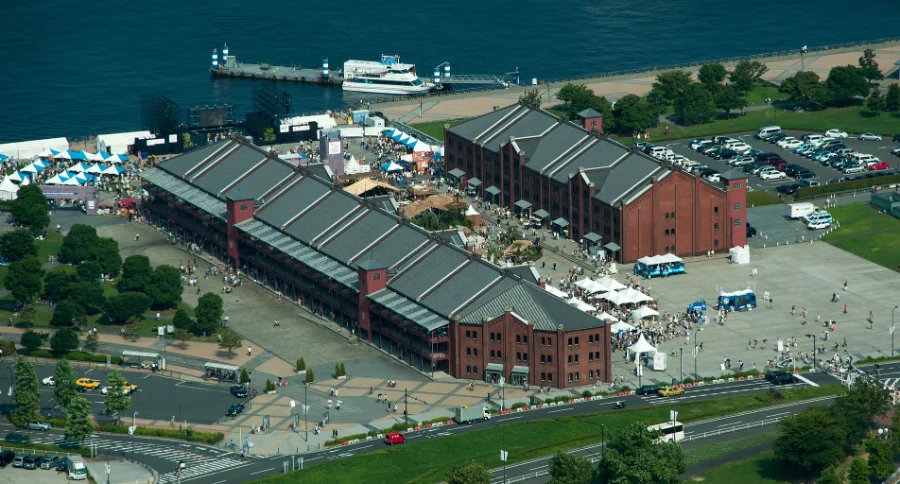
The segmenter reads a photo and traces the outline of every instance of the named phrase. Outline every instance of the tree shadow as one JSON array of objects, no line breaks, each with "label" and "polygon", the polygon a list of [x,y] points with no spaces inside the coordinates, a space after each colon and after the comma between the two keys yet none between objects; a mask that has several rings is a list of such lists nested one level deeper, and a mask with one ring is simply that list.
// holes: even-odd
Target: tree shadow
[{"label": "tree shadow", "polygon": [[869,119],[878,117],[880,113],[878,113],[866,110],[864,110],[860,112],[860,116],[865,118],[869,118]]},{"label": "tree shadow", "polygon": [[787,480],[794,482],[808,482],[811,478],[815,477],[815,474],[791,465],[780,461],[774,455],[770,454],[756,460],[756,472],[759,477],[769,480],[781,482]]}]

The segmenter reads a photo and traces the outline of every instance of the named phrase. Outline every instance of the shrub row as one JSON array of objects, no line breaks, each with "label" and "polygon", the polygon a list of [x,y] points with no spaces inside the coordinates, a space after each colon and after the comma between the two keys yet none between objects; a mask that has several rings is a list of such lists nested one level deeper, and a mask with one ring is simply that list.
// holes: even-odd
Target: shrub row
[{"label": "shrub row", "polygon": [[[94,354],[78,351],[74,351],[62,354],[43,349],[37,349],[29,353],[29,356],[45,358],[53,358],[57,359],[61,358],[65,358],[71,361],[80,361],[100,363],[106,363],[107,359],[107,355],[101,354]],[[122,357],[116,356],[110,356],[111,364],[120,365],[123,361]]]},{"label": "shrub row", "polygon": [[[138,427],[135,433],[136,435],[168,438],[215,445],[224,439],[224,434],[220,432],[216,433],[197,432],[191,429],[184,430]],[[109,424],[97,426],[97,430],[102,432],[128,434],[128,426]]]},{"label": "shrub row", "polygon": [[889,185],[900,183],[900,175],[892,175],[873,178],[868,178],[814,187],[799,188],[794,196],[795,200],[814,198],[821,195],[852,190],[868,188],[875,186]]}]

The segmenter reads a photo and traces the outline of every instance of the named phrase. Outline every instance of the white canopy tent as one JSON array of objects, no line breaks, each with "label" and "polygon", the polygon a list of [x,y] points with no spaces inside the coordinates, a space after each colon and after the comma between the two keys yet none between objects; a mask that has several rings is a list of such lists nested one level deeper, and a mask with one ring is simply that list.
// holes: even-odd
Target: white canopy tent
[{"label": "white canopy tent", "polygon": [[103,172],[103,168],[97,164],[93,164],[88,167],[85,171],[86,173],[93,174],[99,174]]},{"label": "white canopy tent", "polygon": [[608,322],[617,321],[618,321],[616,317],[609,314],[609,313],[605,312],[601,312],[597,314],[597,318]]},{"label": "white canopy tent", "polygon": [[651,308],[645,306],[641,306],[633,311],[631,314],[632,320],[635,324],[639,324],[643,319],[654,318],[659,318],[659,313]]},{"label": "white canopy tent", "polygon": [[619,306],[627,304],[638,304],[644,302],[649,302],[653,300],[652,298],[632,288],[627,288],[620,291],[613,291],[605,293],[600,296],[599,297],[608,301],[615,305]]},{"label": "white canopy tent", "polygon": [[481,215],[470,205],[464,214],[465,217]]},{"label": "white canopy tent", "polygon": [[16,157],[21,160],[26,159],[30,159],[52,149],[58,151],[64,151],[68,149],[69,145],[67,138],[52,138],[39,140],[0,144],[0,153]]},{"label": "white canopy tent", "polygon": [[12,200],[16,199],[19,186],[18,184],[14,183],[12,177],[6,176],[0,184],[0,200]]},{"label": "white canopy tent", "polygon": [[627,348],[628,353],[632,355],[639,356],[646,353],[647,354],[654,355],[657,353],[657,349],[650,344],[641,333],[639,339],[633,344]]},{"label": "white canopy tent", "polygon": [[551,294],[564,300],[568,298],[568,294],[565,292],[554,287],[550,285],[546,285],[544,288],[546,292],[550,293]]},{"label": "white canopy tent", "polygon": [[596,308],[575,297],[571,298],[566,301],[570,306],[576,307],[575,308],[585,312],[590,311],[595,311]]},{"label": "white canopy tent", "polygon": [[611,333],[629,332],[634,330],[635,327],[627,323],[622,321],[618,321],[610,326]]},{"label": "white canopy tent", "polygon": [[609,277],[604,277],[595,281],[588,278],[576,282],[575,285],[585,291],[592,294],[601,293],[620,290],[625,288],[626,286]]}]

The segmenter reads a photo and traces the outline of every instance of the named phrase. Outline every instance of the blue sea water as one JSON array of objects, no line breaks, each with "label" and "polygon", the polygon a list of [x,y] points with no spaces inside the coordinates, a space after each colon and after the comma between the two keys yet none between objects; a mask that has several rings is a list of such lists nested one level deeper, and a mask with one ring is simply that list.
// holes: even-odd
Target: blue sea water
[{"label": "blue sea water", "polygon": [[[283,0],[190,2],[167,0],[148,2],[46,0],[2,2],[4,18],[0,42],[0,142],[141,129],[140,96],[161,93],[185,109],[196,105],[232,103],[240,117],[251,108],[254,80],[212,79],[208,71],[212,49],[227,44],[238,60],[315,67],[327,56],[335,70],[348,58],[376,60],[381,53],[398,53],[404,61],[416,63],[424,76],[442,61],[451,61],[453,74],[484,74],[508,72],[518,67],[524,78],[555,79],[616,70],[686,62],[898,36],[896,0],[871,0],[859,3],[836,0],[643,0],[452,0],[445,2],[398,0],[371,2],[340,0],[321,2]],[[311,112],[345,105],[341,89],[308,85],[282,85],[292,94],[294,111]]]}]

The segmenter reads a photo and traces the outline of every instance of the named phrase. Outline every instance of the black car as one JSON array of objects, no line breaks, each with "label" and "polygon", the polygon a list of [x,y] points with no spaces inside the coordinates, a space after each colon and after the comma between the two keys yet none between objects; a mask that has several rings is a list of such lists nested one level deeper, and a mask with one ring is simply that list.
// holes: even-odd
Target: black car
[{"label": "black car", "polygon": [[816,174],[810,170],[805,168],[801,168],[803,169],[796,170],[793,176],[799,180],[816,178]]},{"label": "black car", "polygon": [[892,139],[893,142],[900,142],[900,134],[896,134],[898,135],[894,135]]},{"label": "black car", "polygon": [[249,395],[246,387],[242,385],[238,385],[236,386],[232,386],[230,390],[231,394],[238,398],[245,398]]},{"label": "black car", "polygon": [[5,467],[13,462],[15,455],[14,451],[7,450],[0,453],[0,468]]},{"label": "black car", "polygon": [[737,152],[727,148],[725,148],[713,152],[709,155],[714,159],[718,160],[727,159],[736,156]]},{"label": "black car", "polygon": [[746,236],[747,238],[751,238],[757,235],[758,232],[756,228],[751,226],[748,222],[746,225]]},{"label": "black car", "polygon": [[638,395],[657,395],[659,391],[659,388],[649,385],[644,385],[637,388],[635,393]]},{"label": "black car", "polygon": [[782,133],[779,133],[771,137],[765,139],[765,142],[766,141],[773,144],[787,137],[788,136]]},{"label": "black car", "polygon": [[784,166],[783,171],[789,176],[794,176],[797,172],[801,170],[805,170],[806,169],[802,166],[797,164],[788,164]]},{"label": "black car", "polygon": [[787,184],[776,187],[776,191],[783,194],[788,195],[792,195],[796,193],[797,189],[801,187],[800,185],[795,183],[796,184]]},{"label": "black car", "polygon": [[763,161],[758,161],[742,166],[742,170],[747,173],[751,173],[754,169],[767,164]]},{"label": "black car", "polygon": [[244,405],[242,404],[233,404],[228,410],[226,413],[227,418],[228,417],[235,417],[241,413],[242,413],[244,409]]},{"label": "black car", "polygon": [[799,379],[795,376],[791,374],[780,374],[773,377],[771,381],[774,385],[792,384],[798,383]]},{"label": "black car", "polygon": [[653,147],[653,145],[652,144],[645,142],[637,141],[633,143],[633,145],[636,149],[640,151],[644,151],[648,149]]},{"label": "black car", "polygon": [[775,370],[777,371],[771,371],[766,373],[764,378],[768,381],[773,381],[776,377],[788,375],[791,375],[791,373],[786,371],[781,371]]}]

